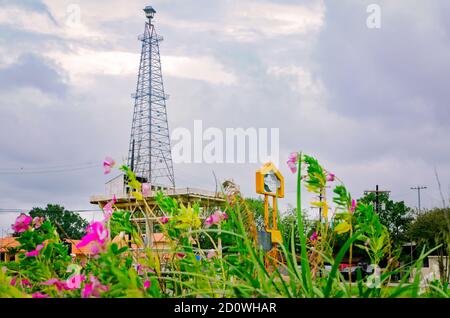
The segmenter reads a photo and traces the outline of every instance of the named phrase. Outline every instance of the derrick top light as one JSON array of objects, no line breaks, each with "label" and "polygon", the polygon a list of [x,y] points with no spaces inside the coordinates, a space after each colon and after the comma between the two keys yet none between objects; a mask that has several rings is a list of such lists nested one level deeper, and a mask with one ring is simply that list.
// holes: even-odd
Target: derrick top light
[{"label": "derrick top light", "polygon": [[153,15],[157,12],[156,11],[152,6],[146,6],[143,10],[145,13],[146,17],[150,20],[155,16]]}]

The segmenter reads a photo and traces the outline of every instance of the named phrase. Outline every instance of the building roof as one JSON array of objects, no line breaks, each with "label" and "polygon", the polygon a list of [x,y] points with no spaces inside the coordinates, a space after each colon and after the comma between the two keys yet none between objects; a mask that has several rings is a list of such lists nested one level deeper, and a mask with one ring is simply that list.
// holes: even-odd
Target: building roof
[{"label": "building roof", "polygon": [[75,246],[81,242],[81,240],[75,240],[69,239],[66,241],[72,244],[71,254],[80,255],[91,255],[92,253],[91,251],[92,243],[89,244],[83,247],[78,248]]},{"label": "building roof", "polygon": [[13,237],[6,237],[4,238],[0,238],[0,252],[7,252],[9,248],[16,248],[20,246],[20,243]]}]

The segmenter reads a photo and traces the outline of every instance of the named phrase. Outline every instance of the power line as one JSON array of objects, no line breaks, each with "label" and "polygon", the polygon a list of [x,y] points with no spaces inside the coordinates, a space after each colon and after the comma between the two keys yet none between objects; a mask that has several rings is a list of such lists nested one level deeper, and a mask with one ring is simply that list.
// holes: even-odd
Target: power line
[{"label": "power line", "polygon": [[8,168],[2,167],[0,168],[0,172],[12,172],[26,170],[40,170],[45,169],[45,170],[49,169],[68,168],[76,166],[80,166],[91,165],[98,163],[95,161],[87,161],[89,162],[71,163],[64,163],[51,165],[36,167],[20,167]]},{"label": "power line", "polygon": [[[6,209],[0,208],[0,214],[3,213],[22,213],[25,211],[30,211],[33,209]],[[96,212],[100,212],[103,211],[99,209],[93,210],[95,209],[81,209],[77,210],[65,209],[67,210],[63,212],[75,212],[79,213]]]},{"label": "power line", "polygon": [[420,215],[421,209],[421,190],[427,189],[427,187],[425,186],[419,186],[415,187],[411,187],[411,190],[417,190],[418,194],[418,212]]},{"label": "power line", "polygon": [[66,168],[43,169],[42,168],[34,169],[32,169],[20,168],[19,170],[1,171],[0,170],[0,175],[20,175],[39,174],[60,173],[76,171],[85,170],[95,168],[99,168],[102,166],[101,165],[97,163],[95,164],[87,164],[76,167]]}]

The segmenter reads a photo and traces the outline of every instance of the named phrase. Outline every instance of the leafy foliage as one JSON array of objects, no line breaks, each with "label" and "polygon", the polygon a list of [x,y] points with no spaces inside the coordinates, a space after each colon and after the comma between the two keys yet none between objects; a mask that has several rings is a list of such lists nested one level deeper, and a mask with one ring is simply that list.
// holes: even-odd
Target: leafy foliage
[{"label": "leafy foliage", "polygon": [[[0,297],[141,297],[370,297],[401,297],[405,295],[417,296],[449,297],[447,286],[436,282],[421,284],[419,275],[413,276],[413,271],[420,271],[426,256],[433,251],[422,252],[417,260],[407,268],[398,267],[391,252],[389,231],[374,210],[373,205],[362,202],[356,203],[342,184],[337,185],[334,190],[335,213],[321,222],[310,224],[305,221],[301,203],[302,180],[311,193],[322,194],[326,204],[325,187],[335,178],[327,178],[328,174],[314,158],[298,154],[297,158],[299,167],[297,178],[297,207],[280,224],[285,242],[279,246],[279,253],[265,253],[248,233],[248,210],[259,207],[254,201],[243,200],[238,192],[226,193],[226,205],[222,211],[216,211],[210,215],[203,215],[199,206],[195,204],[186,206],[170,197],[158,194],[157,201],[164,218],[159,226],[167,240],[167,246],[162,250],[145,248],[137,226],[132,221],[130,212],[119,210],[105,216],[105,220],[90,224],[82,240],[100,244],[90,257],[81,259],[72,259],[56,227],[49,218],[41,224],[29,224],[17,235],[20,245],[18,262],[7,263],[0,273]],[[358,276],[356,291],[339,271],[346,255],[352,255],[354,246],[367,254],[373,264],[378,265],[384,257],[391,260],[382,270],[367,277]],[[388,285],[392,277],[402,270],[406,272],[397,286],[393,288]],[[122,167],[128,174],[129,182],[137,181],[132,172]],[[344,243],[337,249],[333,249],[333,242],[342,239]],[[139,186],[132,186],[136,193],[135,198],[139,198]],[[413,277],[413,284],[407,281]]]},{"label": "leafy foliage", "polygon": [[80,239],[85,233],[85,229],[88,224],[88,222],[75,212],[69,211],[60,205],[48,204],[46,208],[33,208],[29,213],[31,217],[43,217],[47,219],[56,226],[56,230],[62,239]]},{"label": "leafy foliage", "polygon": [[[381,223],[386,226],[393,241],[396,245],[400,245],[405,242],[409,241],[408,234],[408,230],[413,218],[410,208],[405,205],[404,201],[396,202],[390,199],[388,193],[380,193],[378,199],[378,204],[379,208],[378,212],[379,218]],[[376,196],[374,193],[370,193],[359,199],[359,202],[375,205],[376,201]]]}]

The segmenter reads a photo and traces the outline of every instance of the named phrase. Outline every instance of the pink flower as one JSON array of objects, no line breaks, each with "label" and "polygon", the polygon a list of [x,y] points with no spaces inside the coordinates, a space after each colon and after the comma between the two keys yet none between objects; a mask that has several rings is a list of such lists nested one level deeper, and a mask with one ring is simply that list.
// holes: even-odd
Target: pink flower
[{"label": "pink flower", "polygon": [[112,216],[113,212],[113,206],[117,201],[116,196],[114,195],[112,200],[107,203],[103,208],[103,210],[105,213],[105,218],[108,219]]},{"label": "pink flower", "polygon": [[42,250],[43,249],[45,245],[43,244],[39,244],[36,248],[35,250],[28,252],[24,255],[27,257],[35,257],[39,255],[40,250]]},{"label": "pink flower", "polygon": [[310,237],[310,241],[314,242],[315,241],[318,239],[318,235],[317,232],[313,232],[313,233]]},{"label": "pink flower", "polygon": [[104,244],[109,235],[108,229],[104,225],[102,222],[92,222],[86,229],[88,233],[82,238],[81,242],[76,245],[77,249],[78,248],[86,246],[92,242],[95,242],[91,246],[91,252],[95,255],[100,252],[100,247],[103,247]]},{"label": "pink flower", "polygon": [[80,295],[84,298],[88,298],[92,296],[95,297],[100,297],[101,292],[105,292],[109,290],[108,286],[103,285],[92,275],[90,275],[90,283],[85,284],[85,285]]},{"label": "pink flower", "polygon": [[15,278],[13,278],[10,283],[11,286],[15,286],[16,284],[17,279]]},{"label": "pink flower", "polygon": [[216,253],[214,249],[212,249],[208,251],[207,255],[207,259],[210,259],[216,256]]},{"label": "pink flower", "polygon": [[206,227],[209,227],[215,224],[219,224],[220,222],[220,218],[215,214],[212,215],[207,218],[206,217],[205,223]]},{"label": "pink flower", "polygon": [[331,182],[333,182],[335,179],[335,174],[331,173],[328,173],[327,178],[326,176],[326,181]]},{"label": "pink flower", "polygon": [[25,214],[20,214],[22,215],[18,216],[15,222],[12,226],[12,228],[16,233],[20,233],[24,232],[28,230],[30,225],[32,222],[32,217],[28,216]]},{"label": "pink flower", "polygon": [[32,285],[28,279],[24,279],[21,281],[21,285],[23,286],[32,287]]},{"label": "pink flower", "polygon": [[35,217],[33,220],[33,224],[35,229],[36,229],[40,228],[42,224],[45,220],[45,218],[43,217]]},{"label": "pink flower", "polygon": [[294,152],[295,153],[291,153],[288,159],[287,164],[290,169],[292,173],[296,173],[297,172],[298,158],[298,153]]},{"label": "pink flower", "polygon": [[104,170],[104,174],[109,174],[114,166],[115,164],[115,160],[110,157],[106,157],[103,163]]},{"label": "pink flower", "polygon": [[48,286],[50,286],[54,285],[57,289],[58,291],[65,290],[69,290],[65,282],[62,282],[55,278],[53,278],[49,280],[40,284]]},{"label": "pink flower", "polygon": [[205,221],[205,226],[207,227],[211,227],[209,226],[220,224],[223,220],[227,220],[228,219],[228,215],[226,213],[219,210],[217,210],[214,214],[210,215]]},{"label": "pink flower", "polygon": [[357,203],[355,199],[352,199],[350,211],[352,213],[354,213],[355,209],[356,209]]},{"label": "pink flower", "polygon": [[151,282],[148,280],[147,279],[144,283],[144,289],[147,289],[151,286]]},{"label": "pink flower", "polygon": [[86,280],[86,277],[84,275],[78,274],[79,275],[74,275],[67,279],[66,283],[65,283],[67,291],[68,290],[81,289],[81,283]]},{"label": "pink flower", "polygon": [[144,274],[143,270],[143,266],[140,264],[138,264],[136,268],[138,275],[142,275]]},{"label": "pink flower", "polygon": [[91,252],[94,256],[95,255],[99,254],[101,250],[98,244],[92,244],[91,247]]},{"label": "pink flower", "polygon": [[32,298],[49,298],[49,296],[45,294],[39,293],[41,292],[37,292],[32,294]]},{"label": "pink flower", "polygon": [[169,219],[168,217],[164,216],[160,218],[160,222],[163,224],[164,224],[168,223]]},{"label": "pink flower", "polygon": [[142,195],[146,197],[150,195],[150,185],[147,183],[143,183],[141,187],[142,189]]}]

